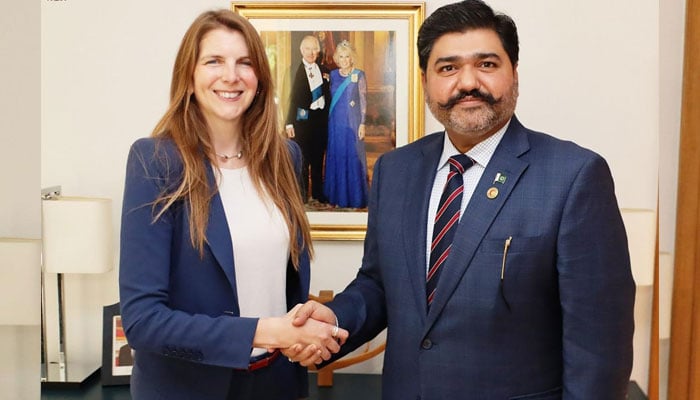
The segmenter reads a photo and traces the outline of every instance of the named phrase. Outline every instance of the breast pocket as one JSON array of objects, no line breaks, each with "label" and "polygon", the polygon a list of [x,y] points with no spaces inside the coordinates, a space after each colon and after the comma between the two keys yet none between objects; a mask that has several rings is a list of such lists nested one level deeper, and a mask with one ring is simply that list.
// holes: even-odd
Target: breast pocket
[{"label": "breast pocket", "polygon": [[541,253],[545,248],[552,247],[548,244],[549,240],[543,236],[517,236],[513,235],[496,238],[485,238],[482,242],[478,252],[489,254],[503,254],[506,250],[508,254],[515,253]]},{"label": "breast pocket", "polygon": [[548,299],[556,290],[556,251],[555,240],[546,236],[509,236],[498,238],[484,238],[471,267],[479,271],[479,275],[493,285],[503,303],[510,309],[512,305],[525,304],[533,305]]},{"label": "breast pocket", "polygon": [[483,240],[478,252],[478,257],[484,263],[482,267],[487,269],[501,278],[516,278],[522,274],[528,275],[542,273],[542,269],[552,270],[555,260],[555,245],[553,240],[544,236],[531,237],[525,236],[508,236],[500,238],[487,238]]}]

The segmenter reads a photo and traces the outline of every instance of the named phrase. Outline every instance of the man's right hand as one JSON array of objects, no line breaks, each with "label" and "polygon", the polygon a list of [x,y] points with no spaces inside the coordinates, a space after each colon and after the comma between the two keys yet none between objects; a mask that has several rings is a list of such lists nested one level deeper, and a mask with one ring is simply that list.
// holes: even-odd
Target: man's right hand
[{"label": "man's right hand", "polygon": [[337,321],[334,312],[328,307],[314,300],[310,300],[301,306],[302,307],[295,308],[296,312],[292,323],[296,326],[303,326],[309,318],[335,325]]},{"label": "man's right hand", "polygon": [[[315,301],[311,300],[299,307],[295,307],[296,313],[292,322],[294,326],[303,326],[310,319],[320,321],[332,325],[337,326],[337,320],[335,314],[331,309],[324,305]],[[286,349],[282,349],[282,353],[289,358],[290,361],[299,362],[302,366],[307,366],[320,363],[323,359],[321,349],[312,344],[307,346],[297,344]],[[344,344],[348,336],[348,332],[340,328],[338,334],[334,337],[340,345]]]}]

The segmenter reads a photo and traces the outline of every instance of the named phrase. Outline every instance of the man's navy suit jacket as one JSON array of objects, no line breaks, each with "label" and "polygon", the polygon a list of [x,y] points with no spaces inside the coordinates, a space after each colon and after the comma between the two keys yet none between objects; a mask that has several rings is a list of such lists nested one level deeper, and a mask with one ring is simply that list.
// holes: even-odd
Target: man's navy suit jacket
[{"label": "man's navy suit jacket", "polygon": [[[578,146],[526,128],[514,117],[482,176],[458,226],[451,252],[441,273],[434,301],[427,312],[425,288],[426,262],[426,224],[430,194],[443,145],[444,133],[435,133],[382,156],[375,164],[363,261],[355,280],[329,304],[351,336],[343,352],[351,350],[388,327],[382,386],[383,400],[512,399],[624,399],[632,364],[633,309],[635,288],[631,272],[626,235],[616,199],[610,170],[602,157]],[[501,278],[505,239],[513,238],[507,254],[503,282]],[[499,190],[495,199],[486,195],[491,186]],[[498,173],[507,178],[503,183],[493,182]]]}]

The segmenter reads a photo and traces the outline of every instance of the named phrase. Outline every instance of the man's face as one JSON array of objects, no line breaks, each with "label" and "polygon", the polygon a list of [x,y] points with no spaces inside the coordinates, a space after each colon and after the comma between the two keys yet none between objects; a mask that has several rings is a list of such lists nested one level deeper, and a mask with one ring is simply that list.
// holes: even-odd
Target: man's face
[{"label": "man's face", "polygon": [[308,63],[314,63],[316,60],[320,51],[320,47],[318,41],[313,38],[307,38],[302,41],[300,48],[303,59]]},{"label": "man's face", "polygon": [[458,33],[448,33],[437,39],[430,54],[422,80],[429,109],[438,121],[444,125],[451,140],[460,151],[465,151],[498,131],[514,113],[518,94],[517,66],[513,66],[496,33],[488,29],[479,29]]}]

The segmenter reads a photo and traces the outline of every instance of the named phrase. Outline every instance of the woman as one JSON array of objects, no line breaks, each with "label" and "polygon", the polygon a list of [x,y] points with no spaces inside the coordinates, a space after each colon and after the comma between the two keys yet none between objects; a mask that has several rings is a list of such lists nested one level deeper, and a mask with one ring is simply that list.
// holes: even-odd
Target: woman
[{"label": "woman", "polygon": [[205,12],[194,21],[182,39],[173,70],[169,107],[149,138],[137,140],[129,153],[122,217],[120,280],[121,313],[127,338],[135,353],[130,389],[134,399],[257,399],[297,399],[307,396],[308,384],[306,370],[280,356],[277,349],[305,345],[314,346],[325,359],[338,350],[348,332],[319,322],[293,328],[290,315],[283,315],[295,305],[308,299],[311,238],[293,166],[299,171],[299,148],[282,138],[278,128],[270,70],[260,38],[247,20],[229,10]]},{"label": "woman", "polygon": [[348,40],[344,40],[337,45],[333,58],[339,68],[330,72],[331,104],[329,110],[328,141],[325,169],[324,191],[329,203],[340,207],[363,208],[367,206],[368,189],[366,156],[364,145],[367,83],[364,72],[354,67],[354,50]]}]

